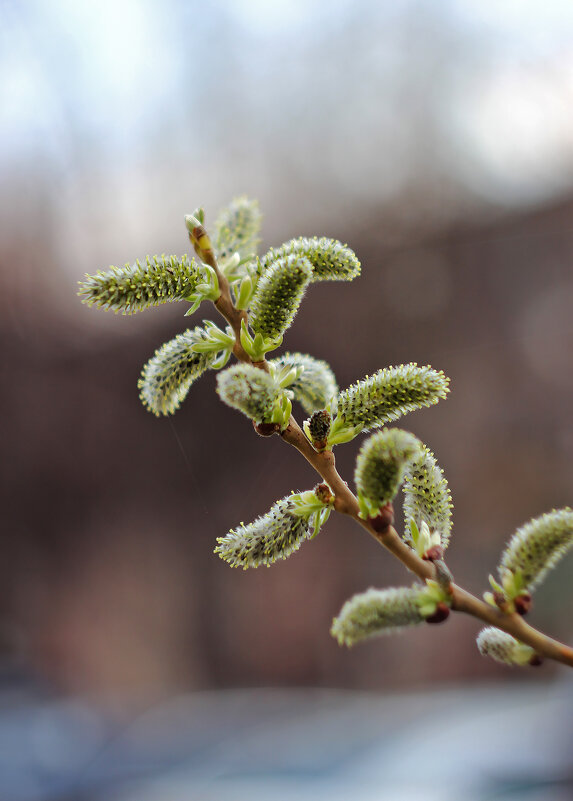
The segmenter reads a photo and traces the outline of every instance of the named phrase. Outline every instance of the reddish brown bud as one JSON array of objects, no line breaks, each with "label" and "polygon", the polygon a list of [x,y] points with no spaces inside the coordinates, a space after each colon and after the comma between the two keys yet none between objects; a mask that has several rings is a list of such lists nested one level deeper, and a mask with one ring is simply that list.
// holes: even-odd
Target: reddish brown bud
[{"label": "reddish brown bud", "polygon": [[542,656],[536,653],[534,654],[533,654],[529,661],[529,665],[535,667],[541,666],[542,665],[544,660]]},{"label": "reddish brown bud", "polygon": [[436,607],[436,611],[430,616],[426,618],[426,622],[432,624],[440,623],[444,621],[448,618],[450,613],[450,609],[445,602],[438,602]]},{"label": "reddish brown bud", "polygon": [[493,598],[497,606],[503,611],[505,611],[507,605],[507,601],[504,594],[499,591],[495,591],[491,594],[493,594]]},{"label": "reddish brown bud", "polygon": [[514,604],[515,610],[519,615],[523,616],[527,614],[531,608],[532,604],[532,597],[530,593],[524,592],[516,597],[513,602]]},{"label": "reddish brown bud", "polygon": [[369,519],[369,523],[376,532],[381,534],[385,533],[394,522],[394,509],[391,501],[381,508],[379,514],[375,517]]},{"label": "reddish brown bud", "polygon": [[332,502],[333,496],[329,486],[325,483],[321,483],[314,488],[314,492],[318,499],[325,504]]},{"label": "reddish brown bud", "polygon": [[431,547],[423,554],[422,558],[423,560],[432,561],[441,560],[444,555],[444,551],[442,545],[436,545]]},{"label": "reddish brown bud", "polygon": [[265,437],[270,436],[280,431],[280,425],[277,423],[257,423],[253,420],[253,426],[256,432],[261,436]]}]

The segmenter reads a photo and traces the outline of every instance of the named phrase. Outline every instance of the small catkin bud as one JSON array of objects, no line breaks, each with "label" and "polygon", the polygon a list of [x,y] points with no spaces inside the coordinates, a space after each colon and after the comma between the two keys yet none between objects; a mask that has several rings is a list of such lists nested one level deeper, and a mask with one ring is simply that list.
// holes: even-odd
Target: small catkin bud
[{"label": "small catkin bud", "polygon": [[292,324],[312,275],[312,267],[304,257],[293,255],[274,262],[263,272],[251,301],[249,323],[253,331],[274,340],[279,339]]},{"label": "small catkin bud", "polygon": [[325,505],[330,504],[334,502],[334,496],[328,484],[326,483],[319,483],[313,490],[317,498]]},{"label": "small catkin bud", "polygon": [[237,409],[257,423],[264,423],[271,422],[273,406],[281,391],[270,375],[262,370],[248,364],[236,364],[220,373],[217,377],[217,391],[222,400],[230,406]]},{"label": "small catkin bud", "polygon": [[255,254],[259,241],[258,235],[260,230],[262,217],[257,201],[242,196],[236,198],[224,209],[220,213],[215,222],[213,229],[213,243],[219,260],[223,261],[237,251],[242,258]]},{"label": "small catkin bud", "polygon": [[351,646],[364,639],[374,636],[395,632],[404,627],[423,623],[425,619],[420,612],[419,601],[423,588],[411,587],[413,588],[390,588],[382,590],[371,588],[365,592],[354,596],[345,603],[331,627],[331,633],[341,645]]},{"label": "small catkin bud", "polygon": [[289,389],[293,392],[295,400],[299,402],[308,414],[324,409],[337,393],[338,389],[335,376],[331,368],[326,362],[301,353],[287,353],[269,362],[279,369],[285,367],[302,367],[303,371],[299,377],[289,385]]},{"label": "small catkin bud", "polygon": [[452,501],[447,481],[433,454],[427,447],[423,446],[413,460],[406,466],[403,485],[404,497],[404,517],[406,521],[413,519],[420,529],[424,521],[432,533],[439,532],[441,548],[445,549],[448,545],[451,531]]},{"label": "small catkin bud", "polygon": [[280,559],[285,559],[300,547],[303,541],[310,536],[309,520],[292,513],[293,503],[287,498],[276,502],[268,513],[246,526],[242,525],[231,531],[225,536],[217,539],[218,544],[215,551],[221,558],[233,567],[249,568],[264,565],[268,566]]},{"label": "small catkin bud", "polygon": [[573,545],[573,510],[565,508],[560,510],[554,510],[530,521],[518,529],[510,539],[506,548],[502,555],[499,570],[501,574],[508,569],[513,575],[520,574],[524,587],[531,591],[540,584],[547,574],[561,559]]},{"label": "small catkin bud", "polygon": [[383,506],[393,500],[399,489],[407,465],[419,452],[421,444],[415,436],[399,429],[385,429],[373,435],[362,445],[357,458],[355,474],[355,481],[359,494],[372,510],[378,510]]},{"label": "small catkin bud", "polygon": [[266,437],[271,436],[277,433],[280,433],[280,423],[257,423],[253,420],[253,426],[256,432],[259,436]]},{"label": "small catkin bud", "polygon": [[198,326],[194,329],[183,332],[160,347],[144,367],[138,383],[142,403],[156,416],[174,414],[186,396],[192,383],[208,369],[216,357],[216,353],[196,353],[191,350],[192,346],[204,340],[206,336],[205,330]]},{"label": "small catkin bud", "polygon": [[87,305],[95,305],[105,310],[111,310],[125,314],[130,314],[165,303],[184,300],[195,288],[200,279],[200,271],[195,261],[190,261],[187,257],[163,256],[146,257],[145,264],[137,263],[122,268],[112,267],[107,271],[101,271],[93,275],[86,275],[86,280],[80,283],[78,294]]},{"label": "small catkin bud", "polygon": [[308,432],[313,443],[326,447],[327,440],[331,425],[331,416],[328,411],[324,410],[314,412],[308,422]]},{"label": "small catkin bud", "polygon": [[342,419],[347,427],[358,427],[363,431],[375,428],[397,419],[407,413],[416,409],[433,405],[446,396],[449,390],[449,380],[441,371],[437,371],[428,366],[419,367],[414,363],[381,369],[372,376],[368,376],[340,393],[337,400],[337,416]]},{"label": "small catkin bud", "polygon": [[500,663],[511,665],[520,665],[535,664],[537,655],[533,648],[522,643],[511,635],[494,627],[485,627],[479,634],[476,641],[478,649],[483,656],[488,656]]},{"label": "small catkin bud", "polygon": [[278,248],[269,250],[261,260],[263,270],[277,259],[292,255],[303,256],[311,263],[313,270],[312,281],[350,281],[360,275],[361,265],[353,251],[338,241],[323,237],[301,237],[287,242]]}]

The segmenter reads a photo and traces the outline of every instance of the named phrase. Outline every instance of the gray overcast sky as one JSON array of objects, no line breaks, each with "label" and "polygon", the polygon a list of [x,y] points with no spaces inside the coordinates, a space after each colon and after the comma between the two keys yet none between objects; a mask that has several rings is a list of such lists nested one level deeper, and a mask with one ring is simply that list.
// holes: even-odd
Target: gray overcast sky
[{"label": "gray overcast sky", "polygon": [[[89,240],[89,226],[97,219],[114,253],[128,257],[136,241],[154,251],[153,237],[175,213],[199,203],[218,205],[240,191],[259,196],[272,222],[288,205],[292,224],[299,227],[309,214],[342,214],[347,206],[369,211],[422,195],[427,185],[449,187],[452,215],[467,202],[471,208],[491,205],[502,208],[539,203],[570,191],[573,184],[573,4],[569,1],[482,2],[402,0],[375,2],[299,0],[239,0],[202,3],[179,0],[5,0],[0,6],[0,165],[5,175],[2,215],[10,222],[30,215],[29,195],[43,185],[57,224],[66,228],[66,253],[61,262],[73,269],[110,257]],[[430,198],[430,204],[446,207],[448,200]]]}]

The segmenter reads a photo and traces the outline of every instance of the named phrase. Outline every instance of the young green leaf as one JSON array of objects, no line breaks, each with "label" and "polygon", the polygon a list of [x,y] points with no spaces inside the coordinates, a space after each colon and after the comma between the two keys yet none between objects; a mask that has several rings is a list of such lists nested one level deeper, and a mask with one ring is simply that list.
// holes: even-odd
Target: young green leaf
[{"label": "young green leaf", "polygon": [[163,256],[146,257],[144,265],[138,261],[122,268],[112,267],[107,271],[101,271],[93,275],[86,275],[86,280],[81,282],[78,294],[87,305],[95,305],[102,309],[129,314],[168,302],[183,301],[194,291],[201,278],[201,272],[197,263],[186,256],[181,257],[161,255]]}]

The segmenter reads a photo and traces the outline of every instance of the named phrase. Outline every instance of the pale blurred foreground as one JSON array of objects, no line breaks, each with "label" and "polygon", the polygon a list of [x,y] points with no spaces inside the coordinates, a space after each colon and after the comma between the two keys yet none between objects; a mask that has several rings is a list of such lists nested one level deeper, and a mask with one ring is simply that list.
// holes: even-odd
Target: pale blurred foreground
[{"label": "pale blurred foreground", "polygon": [[493,799],[519,799],[523,801],[565,801],[573,796],[573,767],[571,762],[573,687],[564,677],[554,684],[486,685],[428,693],[382,695],[328,690],[241,690],[190,693],[148,708],[122,720],[111,720],[102,710],[81,700],[58,701],[31,695],[25,704],[19,691],[4,692],[0,717],[0,798],[15,801],[215,801],[313,801],[317,799],[371,801],[467,801]]}]

